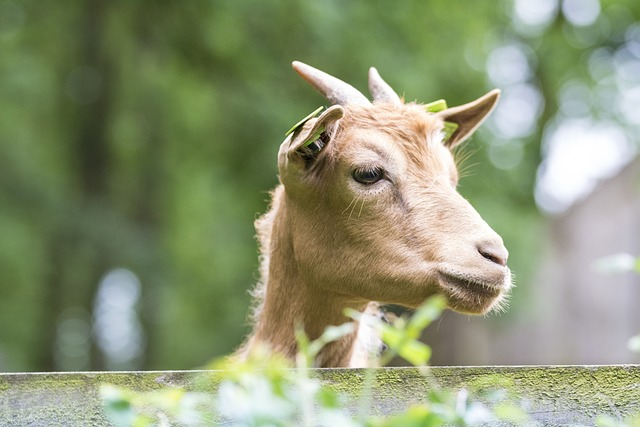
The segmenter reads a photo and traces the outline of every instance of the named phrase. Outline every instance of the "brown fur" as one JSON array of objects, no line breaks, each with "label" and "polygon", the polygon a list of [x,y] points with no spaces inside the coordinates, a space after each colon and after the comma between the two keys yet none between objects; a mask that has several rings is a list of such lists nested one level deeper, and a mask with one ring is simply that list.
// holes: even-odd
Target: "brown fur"
[{"label": "brown fur", "polygon": [[[374,104],[366,106],[344,106],[342,111],[312,120],[288,138],[281,146],[279,157],[280,185],[273,191],[270,210],[255,222],[261,256],[260,281],[254,291],[253,332],[238,354],[244,355],[261,343],[293,360],[297,351],[294,333],[296,325],[301,325],[312,340],[317,338],[327,326],[341,324],[350,320],[343,313],[347,307],[363,312],[376,313],[378,301],[414,308],[431,295],[444,294],[451,309],[466,313],[483,313],[500,306],[511,285],[510,273],[506,265],[506,252],[500,238],[455,190],[458,174],[451,152],[442,142],[442,119],[417,104]],[[367,347],[376,344],[368,329],[361,324],[357,331],[326,347],[317,358],[318,367],[367,366]],[[324,120],[330,141],[311,162],[302,159],[300,147],[306,132]],[[353,169],[377,167],[385,169],[385,179],[365,186],[353,179]]]}]

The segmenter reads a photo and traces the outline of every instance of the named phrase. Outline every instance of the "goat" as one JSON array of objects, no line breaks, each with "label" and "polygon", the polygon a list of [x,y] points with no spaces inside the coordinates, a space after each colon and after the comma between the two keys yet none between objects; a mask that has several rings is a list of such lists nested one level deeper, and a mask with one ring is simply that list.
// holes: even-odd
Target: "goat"
[{"label": "goat", "polygon": [[[293,68],[333,104],[317,117],[311,117],[294,128],[280,147],[278,155],[279,185],[272,191],[270,209],[255,222],[261,255],[260,280],[254,291],[253,332],[237,353],[241,358],[262,344],[292,360],[297,352],[295,326],[301,324],[311,339],[319,337],[327,326],[346,323],[345,308],[376,314],[380,303],[415,308],[432,295],[443,294],[449,308],[461,313],[482,314],[501,306],[512,284],[507,262],[508,253],[501,238],[457,191],[458,173],[451,150],[469,137],[482,123],[497,103],[500,91],[495,90],[468,104],[431,113],[422,104],[404,102],[372,67],[369,73],[369,86],[373,103],[349,84],[303,63],[293,62]],[[318,355],[316,365],[320,367],[367,367],[373,331],[361,322],[353,332],[326,346]]]}]

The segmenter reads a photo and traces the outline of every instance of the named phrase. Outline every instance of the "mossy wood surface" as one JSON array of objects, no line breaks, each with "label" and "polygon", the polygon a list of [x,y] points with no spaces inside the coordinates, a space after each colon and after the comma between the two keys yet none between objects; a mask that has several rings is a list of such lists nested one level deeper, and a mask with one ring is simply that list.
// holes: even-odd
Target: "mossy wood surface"
[{"label": "mossy wood surface", "polygon": [[[439,367],[429,368],[427,376],[414,368],[384,368],[377,370],[373,389],[372,414],[396,413],[414,404],[420,403],[433,386],[448,388],[466,388],[477,391],[502,389],[507,391],[507,399],[521,406],[536,420],[547,426],[592,425],[598,413],[621,419],[628,414],[640,411],[640,365],[621,365],[617,366]],[[98,393],[99,385],[107,383],[140,391],[149,391],[168,386],[181,387],[189,390],[214,391],[218,377],[216,371],[167,371],[162,372],[88,373],[50,373],[0,374],[0,426],[105,426],[109,424],[103,414]],[[362,392],[364,371],[355,369],[322,369],[314,372],[336,388],[357,398]]]}]

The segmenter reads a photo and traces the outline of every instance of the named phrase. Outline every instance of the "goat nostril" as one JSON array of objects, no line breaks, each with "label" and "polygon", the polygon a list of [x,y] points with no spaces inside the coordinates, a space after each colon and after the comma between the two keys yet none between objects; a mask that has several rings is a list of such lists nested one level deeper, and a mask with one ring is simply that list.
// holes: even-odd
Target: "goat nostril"
[{"label": "goat nostril", "polygon": [[494,263],[504,267],[507,265],[508,253],[502,245],[498,246],[491,244],[487,244],[483,245],[478,245],[478,252],[486,259]]},{"label": "goat nostril", "polygon": [[506,261],[505,259],[490,253],[484,252],[482,252],[481,255],[488,260],[494,263],[498,264],[502,266],[506,266]]}]

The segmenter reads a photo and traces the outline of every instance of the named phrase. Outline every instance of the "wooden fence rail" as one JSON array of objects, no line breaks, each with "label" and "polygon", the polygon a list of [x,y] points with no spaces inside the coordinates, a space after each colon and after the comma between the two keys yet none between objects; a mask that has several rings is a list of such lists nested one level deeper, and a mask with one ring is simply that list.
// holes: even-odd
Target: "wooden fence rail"
[{"label": "wooden fence rail", "polygon": [[[495,366],[473,367],[434,367],[429,369],[430,375],[425,376],[415,368],[382,368],[377,370],[373,388],[372,413],[396,413],[422,400],[434,383],[445,388],[495,389],[499,388],[508,390],[508,398],[522,407],[537,421],[546,426],[594,425],[596,417],[603,414],[619,420],[630,414],[640,412],[640,365],[617,365],[613,366]],[[191,391],[197,382],[201,388],[203,371],[155,371],[149,372],[20,373],[0,374],[0,426],[22,427],[89,426],[110,426],[104,415],[98,393],[100,385],[107,383],[139,391],[151,391],[167,386],[181,387]],[[318,369],[313,373],[337,388],[356,396],[360,393],[365,371],[356,369]],[[207,371],[208,375],[216,376],[216,371]]]}]

